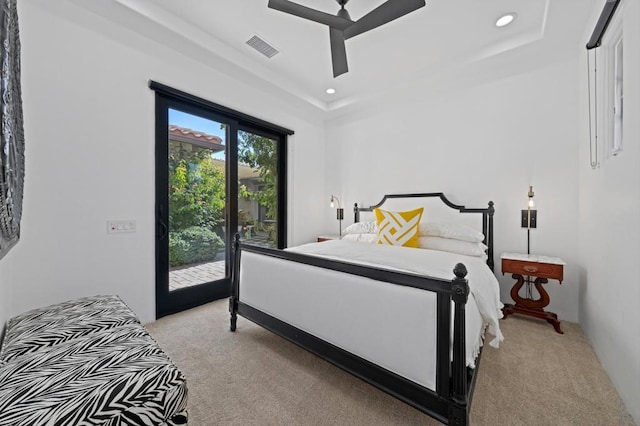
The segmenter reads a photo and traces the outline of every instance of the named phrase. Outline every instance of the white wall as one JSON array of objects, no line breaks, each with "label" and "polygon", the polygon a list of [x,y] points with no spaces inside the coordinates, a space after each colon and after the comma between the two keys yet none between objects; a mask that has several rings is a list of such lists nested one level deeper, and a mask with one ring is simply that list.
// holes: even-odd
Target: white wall
[{"label": "white wall", "polygon": [[11,259],[12,257],[12,252],[9,252],[4,258],[0,260],[0,339],[2,336],[5,322],[10,316],[11,307],[12,273],[12,267],[13,263]]},{"label": "white wall", "polygon": [[434,90],[432,80],[425,81],[423,86],[414,86],[397,98],[390,96],[367,110],[331,121],[327,129],[327,191],[339,191],[348,206],[355,202],[367,205],[375,203],[386,193],[443,191],[454,202],[471,207],[484,207],[489,200],[495,201],[495,251],[496,271],[501,282],[502,300],[508,301],[513,278],[500,275],[500,253],[507,251],[526,252],[526,230],[520,227],[520,210],[526,208],[528,187],[533,184],[539,217],[538,229],[532,231],[531,251],[535,253],[562,257],[567,263],[563,285],[551,281],[546,287],[551,295],[549,310],[556,312],[562,320],[578,322],[577,206],[577,89],[576,85],[577,63],[576,54],[537,68],[507,69],[513,58],[482,64],[468,74],[476,75],[466,80],[455,74],[450,82],[443,76]]},{"label": "white wall", "polygon": [[[145,322],[155,318],[154,227],[154,93],[146,85],[152,79],[224,105],[292,129],[296,132],[290,143],[289,243],[296,244],[311,240],[322,229],[322,218],[318,213],[325,204],[322,194],[323,183],[324,133],[322,122],[308,112],[300,112],[295,106],[226,75],[63,1],[55,3],[27,0],[19,3],[22,49],[22,77],[26,142],[26,173],[24,210],[21,241],[11,252],[12,269],[7,290],[5,264],[1,265],[2,295],[10,294],[8,306],[3,296],[0,313],[5,317],[32,308],[80,296],[116,292]],[[108,236],[105,228],[107,219],[131,219],[137,221],[137,233]]]},{"label": "white wall", "polygon": [[[640,3],[636,0],[624,0],[622,4],[624,48],[624,130],[623,153],[614,157],[607,157],[602,136],[600,142],[600,167],[593,171],[589,165],[587,107],[586,89],[581,91],[580,157],[579,166],[580,185],[579,256],[581,262],[580,283],[580,323],[601,362],[636,422],[640,424],[640,339],[640,312],[637,307],[640,296],[640,280],[637,273],[640,256],[640,142]],[[588,28],[590,34],[602,9],[603,1],[598,4]],[[581,67],[580,88],[587,88],[586,69]],[[586,63],[585,50],[580,48],[581,62]]]}]

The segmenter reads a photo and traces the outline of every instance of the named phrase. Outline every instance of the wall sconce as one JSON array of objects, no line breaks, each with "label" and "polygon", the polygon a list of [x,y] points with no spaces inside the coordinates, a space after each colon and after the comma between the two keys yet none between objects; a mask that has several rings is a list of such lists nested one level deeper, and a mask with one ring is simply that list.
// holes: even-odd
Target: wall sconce
[{"label": "wall sconce", "polygon": [[534,194],[532,186],[530,186],[528,194],[528,205],[526,210],[521,210],[521,227],[527,228],[527,254],[530,254],[530,230],[537,227],[537,210],[533,210],[534,204]]},{"label": "wall sconce", "polygon": [[342,235],[342,230],[341,221],[343,220],[344,216],[344,210],[341,206],[338,197],[331,195],[330,205],[333,209],[334,205],[334,199],[338,206],[337,211],[337,219],[339,222],[339,234],[340,240]]}]

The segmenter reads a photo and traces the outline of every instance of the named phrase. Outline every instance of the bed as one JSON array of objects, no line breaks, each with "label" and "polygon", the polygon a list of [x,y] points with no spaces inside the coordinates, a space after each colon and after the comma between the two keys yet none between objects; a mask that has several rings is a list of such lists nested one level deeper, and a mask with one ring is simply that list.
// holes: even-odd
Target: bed
[{"label": "bed", "polygon": [[[490,343],[497,347],[502,337],[497,320],[501,317],[498,284],[493,273],[493,202],[485,208],[470,208],[452,203],[442,193],[386,194],[380,202],[369,207],[354,206],[354,225],[348,228],[370,229],[376,227],[370,219],[376,209],[389,208],[399,211],[421,205],[425,213],[424,232],[433,232],[432,224],[456,224],[456,229],[475,229],[482,239],[475,244],[482,247],[482,254],[460,254],[439,246],[421,249],[366,243],[362,232],[353,238],[316,243],[280,250],[251,246],[235,241],[232,292],[229,303],[232,331],[236,330],[238,314],[285,338],[425,413],[446,424],[467,425],[485,331],[492,335]],[[448,238],[425,237],[425,241],[450,242]]]}]

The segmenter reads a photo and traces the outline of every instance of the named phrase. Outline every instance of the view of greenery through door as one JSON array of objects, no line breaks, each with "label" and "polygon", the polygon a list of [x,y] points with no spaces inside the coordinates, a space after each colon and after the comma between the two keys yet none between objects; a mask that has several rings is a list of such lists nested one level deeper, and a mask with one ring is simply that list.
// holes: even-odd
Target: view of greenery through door
[{"label": "view of greenery through door", "polygon": [[277,165],[277,143],[272,139],[245,131],[238,131],[238,176],[239,180],[238,221],[240,234],[243,241],[259,245],[271,247],[277,247],[277,221],[278,189],[277,178],[278,174]]},{"label": "view of greenery through door", "polygon": [[[225,248],[235,233],[228,235],[226,217],[227,208],[227,189],[228,127],[220,123],[174,110],[169,110],[169,241],[170,291],[225,278]],[[244,241],[263,246],[277,247],[277,141],[246,131],[238,131],[237,139],[238,177],[238,232]]]}]

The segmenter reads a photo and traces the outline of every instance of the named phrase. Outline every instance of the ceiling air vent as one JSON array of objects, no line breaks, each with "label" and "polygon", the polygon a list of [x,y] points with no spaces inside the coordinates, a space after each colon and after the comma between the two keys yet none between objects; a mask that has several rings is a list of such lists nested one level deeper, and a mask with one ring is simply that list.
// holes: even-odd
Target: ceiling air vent
[{"label": "ceiling air vent", "polygon": [[255,34],[254,36],[249,39],[246,43],[247,44],[268,58],[271,58],[280,52],[274,47],[264,40]]}]

